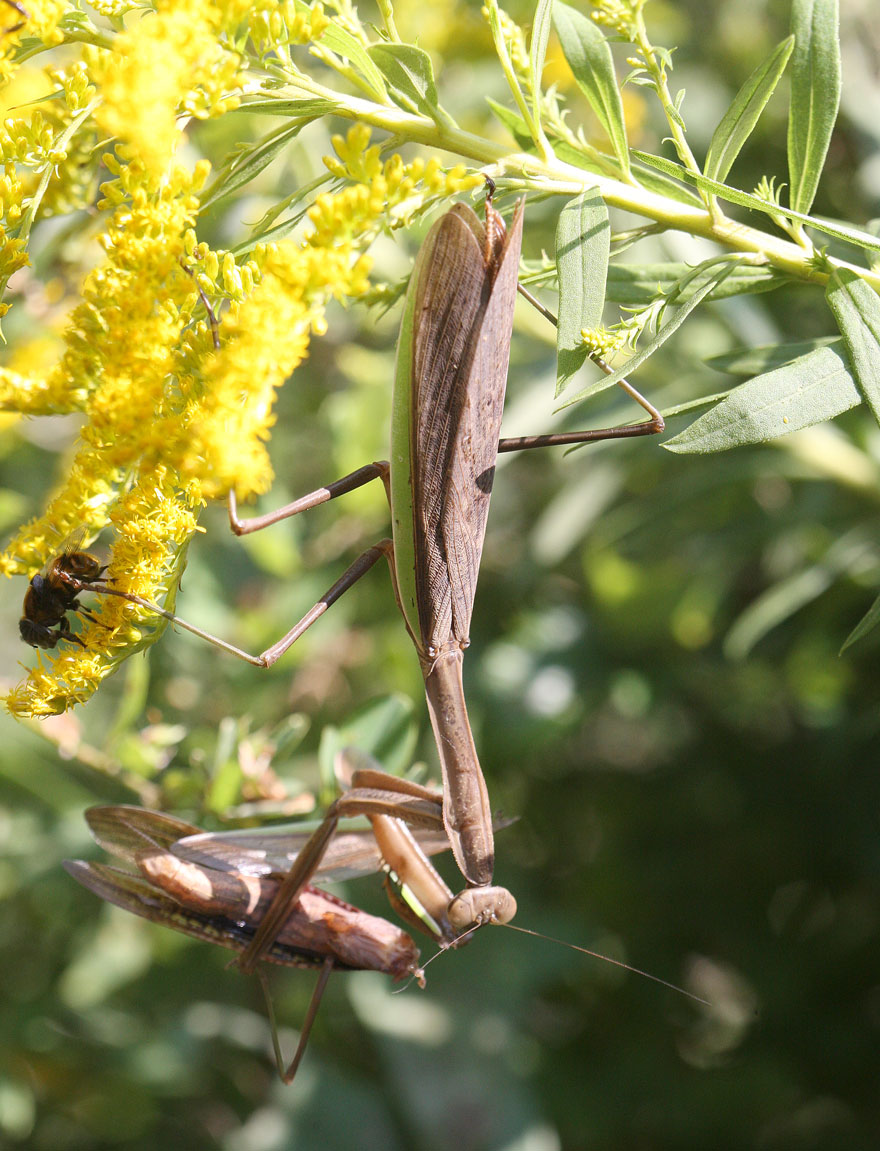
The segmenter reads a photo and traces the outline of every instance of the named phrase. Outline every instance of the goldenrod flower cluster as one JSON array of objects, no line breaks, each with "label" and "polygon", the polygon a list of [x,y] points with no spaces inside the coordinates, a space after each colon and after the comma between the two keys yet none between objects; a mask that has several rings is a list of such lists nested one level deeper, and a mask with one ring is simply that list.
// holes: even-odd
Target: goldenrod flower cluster
[{"label": "goldenrod flower cluster", "polygon": [[[53,555],[69,533],[84,526],[92,536],[107,524],[110,510],[122,490],[136,486],[143,473],[154,477],[161,464],[163,424],[173,422],[174,400],[169,391],[182,330],[190,315],[185,306],[194,289],[180,262],[187,230],[193,225],[198,204],[197,191],[208,172],[203,164],[193,174],[177,168],[154,190],[144,167],[107,158],[119,178],[104,189],[108,200],[122,199],[102,240],[107,259],[86,278],[82,302],[72,313],[65,337],[66,351],[48,379],[33,386],[31,381],[20,377],[20,406],[33,413],[40,397],[47,412],[83,410],[88,417],[69,474],[50,502],[45,515],[20,531],[0,560],[0,570],[7,574],[38,567]],[[16,404],[15,381],[9,372],[5,381],[7,407]],[[158,507],[168,495],[159,484],[154,484]]]},{"label": "goldenrod flower cluster", "polygon": [[589,350],[590,354],[606,359],[611,359],[619,352],[629,345],[629,332],[623,328],[613,328],[598,327],[581,330],[581,336],[584,346]]},{"label": "goldenrod flower cluster", "polygon": [[637,35],[639,19],[646,0],[592,0],[593,7],[592,18],[599,24],[611,29],[619,35],[622,39],[631,40]]},{"label": "goldenrod flower cluster", "polygon": [[64,39],[58,27],[63,16],[72,10],[72,5],[66,0],[31,0],[26,5],[22,3],[14,5],[4,1],[0,13],[0,84],[6,84],[16,70],[15,52],[24,36],[34,37],[46,46],[58,45]]},{"label": "goldenrod flower cluster", "polygon": [[319,40],[330,23],[320,2],[308,9],[294,0],[254,0],[246,5],[245,16],[249,33],[261,57],[278,52],[288,45],[313,43]]},{"label": "goldenrod flower cluster", "polygon": [[[94,0],[87,9],[71,0],[0,0],[0,83],[21,67],[0,134],[0,289],[27,264],[32,230],[50,215],[80,210],[86,223],[78,233],[95,252],[75,305],[64,318],[60,357],[50,328],[17,348],[0,372],[0,409],[32,416],[77,412],[84,422],[65,475],[41,516],[23,527],[0,556],[0,574],[29,576],[52,561],[74,531],[80,548],[106,530],[112,533],[106,588],[173,607],[181,567],[205,501],[235,491],[241,499],[265,491],[273,481],[267,446],[275,416],[276,392],[306,356],[312,335],[324,333],[329,301],[361,298],[370,290],[367,248],[381,230],[401,226],[433,198],[447,197],[481,182],[460,166],[447,173],[437,161],[384,159],[360,124],[333,141],[336,154],[326,164],[342,186],[332,194],[319,195],[308,211],[304,236],[274,244],[257,244],[243,257],[210,248],[196,233],[208,164],[189,153],[186,124],[231,111],[246,90],[271,92],[281,73],[303,77],[291,59],[293,45],[306,45],[318,59],[350,77],[352,53],[366,60],[370,37],[346,1],[304,4],[297,0],[155,0],[147,9],[131,0]],[[167,621],[143,606],[96,588],[77,634],[85,646],[64,642],[38,654],[32,675],[8,696],[8,707],[16,714],[48,715],[86,699],[122,659],[156,640]],[[40,74],[25,61],[66,39],[81,46]]]},{"label": "goldenrod flower cluster", "polygon": [[[35,380],[8,370],[0,379],[6,406],[34,413],[79,410],[86,415],[79,446],[68,473],[43,516],[20,531],[0,559],[0,573],[31,573],[55,556],[70,530],[83,526],[92,537],[109,524],[115,535],[107,577],[110,587],[171,606],[183,558],[204,500],[235,490],[241,498],[267,490],[273,480],[266,445],[273,424],[276,392],[306,355],[312,333],[323,333],[329,300],[358,298],[368,292],[370,263],[363,250],[383,227],[399,222],[430,197],[475,184],[462,170],[447,174],[436,162],[405,164],[396,156],[383,163],[364,128],[356,127],[337,145],[337,171],[356,165],[364,181],[318,198],[308,214],[312,229],[301,240],[258,246],[243,262],[196,241],[195,226],[207,165],[173,166],[161,176],[127,145],[103,160],[116,178],[102,186],[101,208],[113,210],[110,224],[100,238],[106,258],[88,275],[65,332],[63,356],[46,378]],[[96,595],[89,608],[98,618],[79,633],[87,647],[63,645],[38,656],[38,668],[7,699],[16,714],[48,715],[87,698],[121,660],[157,638],[166,620],[118,596]]]},{"label": "goldenrod flower cluster", "polygon": [[96,117],[106,132],[132,145],[144,166],[158,176],[166,169],[178,145],[182,129],[177,120],[184,113],[205,119],[238,106],[241,81],[241,58],[218,41],[217,34],[223,7],[204,0],[160,0],[154,13],[146,14],[132,29],[116,37],[112,51],[99,59],[93,71],[104,98]]},{"label": "goldenrod flower cluster", "polygon": [[319,246],[327,244],[330,236],[357,235],[385,212],[390,226],[402,226],[431,197],[446,198],[484,184],[484,178],[478,174],[469,174],[462,163],[446,170],[435,156],[427,161],[418,158],[406,165],[396,154],[383,163],[379,146],[370,145],[371,133],[367,126],[355,123],[344,137],[337,135],[331,138],[336,157],[324,156],[324,163],[330,172],[342,179],[354,181],[356,185],[346,189],[337,196],[318,196],[308,215],[315,226],[315,236],[311,242]]},{"label": "goldenrod flower cluster", "polygon": [[[29,115],[8,116],[0,129],[0,290],[4,289],[10,277],[29,262],[26,249],[30,228],[39,214],[40,218],[82,208],[93,202],[98,160],[95,129],[82,126],[95,95],[84,61],[80,61],[63,70],[49,70],[48,75],[59,97],[32,109]],[[8,305],[0,302],[0,318],[8,312]]]}]

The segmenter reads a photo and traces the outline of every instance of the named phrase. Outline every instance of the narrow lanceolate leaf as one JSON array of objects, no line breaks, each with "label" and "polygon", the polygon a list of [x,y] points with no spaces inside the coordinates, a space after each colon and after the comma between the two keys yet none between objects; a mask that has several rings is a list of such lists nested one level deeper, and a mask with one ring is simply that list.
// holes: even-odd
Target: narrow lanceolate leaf
[{"label": "narrow lanceolate leaf", "polygon": [[384,100],[387,94],[381,71],[377,67],[359,40],[336,22],[331,21],[324,30],[321,39],[321,44],[346,59],[357,68],[363,78],[373,89],[380,100]]},{"label": "narrow lanceolate leaf", "polygon": [[270,164],[295,136],[312,120],[307,116],[284,126],[265,138],[237,153],[223,168],[201,199],[201,207],[206,207],[221,199],[226,198],[249,183]]},{"label": "narrow lanceolate leaf", "polygon": [[871,606],[867,612],[848,636],[841,649],[841,654],[849,647],[874,630],[880,623],[880,597],[878,597]]},{"label": "narrow lanceolate leaf", "polygon": [[402,95],[423,114],[436,121],[451,122],[449,117],[440,107],[430,57],[422,50],[410,44],[375,44],[368,49],[371,59],[381,71],[393,91]]},{"label": "narrow lanceolate leaf", "polygon": [[644,188],[676,201],[694,206],[705,207],[705,201],[689,188],[684,186],[676,176],[671,176],[639,161],[637,152],[634,150],[630,153],[632,174]]},{"label": "narrow lanceolate leaf", "polygon": [[338,101],[322,98],[309,98],[294,99],[261,99],[246,100],[234,110],[234,114],[244,114],[248,113],[271,116],[282,117],[288,120],[294,119],[311,121],[325,115],[331,115],[337,107]]},{"label": "narrow lanceolate leaf", "polygon": [[[645,308],[660,294],[669,295],[680,281],[694,269],[683,263],[669,262],[652,264],[613,264],[609,266],[606,283],[606,302],[634,308]],[[713,291],[709,298],[714,300],[746,294],[754,294],[772,290],[788,282],[786,276],[769,266],[740,264]],[[692,290],[684,289],[677,297],[683,302],[701,285],[695,284]],[[786,361],[794,357],[785,356]],[[751,374],[763,369],[755,369]]]},{"label": "narrow lanceolate leaf", "polygon": [[694,185],[699,188],[727,201],[768,214],[771,218],[780,217],[801,222],[826,235],[846,241],[868,251],[880,251],[880,239],[868,233],[774,204],[753,194],[743,192],[717,180],[709,179],[701,173],[691,172],[674,161],[637,150],[632,150],[634,158],[668,175]]},{"label": "narrow lanceolate leaf", "polygon": [[794,47],[794,36],[788,36],[750,76],[737,94],[718,126],[711,140],[704,165],[705,176],[715,179],[724,180],[730,168],[755,126],[763,110],[776,87]]},{"label": "narrow lanceolate leaf", "polygon": [[750,377],[769,372],[813,351],[817,348],[833,344],[843,351],[843,342],[839,337],[828,336],[782,344],[765,345],[751,348],[740,348],[705,359],[706,365],[720,371],[743,377]]},{"label": "narrow lanceolate leaf", "polygon": [[832,274],[827,285],[826,296],[846,345],[851,368],[860,392],[870,407],[876,419],[880,422],[880,299],[875,291],[854,272],[847,269],[836,269]]},{"label": "narrow lanceolate leaf", "polygon": [[622,104],[611,52],[604,36],[597,25],[577,10],[557,0],[553,6],[553,21],[563,52],[578,85],[586,97],[608,136],[625,176],[629,177],[629,153]]},{"label": "narrow lanceolate leaf", "polygon": [[746,658],[757,643],[768,633],[821,595],[843,575],[858,569],[875,558],[876,550],[874,543],[862,529],[857,529],[833,540],[824,555],[819,561],[772,585],[745,609],[729,630],[724,642],[724,653],[728,658],[740,660]]},{"label": "narrow lanceolate leaf", "polygon": [[538,0],[532,28],[529,56],[531,89],[535,102],[534,111],[536,122],[539,118],[540,108],[539,109],[542,76],[551,26],[551,14],[554,0]]},{"label": "narrow lanceolate leaf", "polygon": [[610,227],[606,205],[597,190],[591,189],[564,205],[559,218],[556,234],[556,257],[559,288],[559,315],[557,333],[557,377],[556,396],[562,392],[572,377],[582,366],[588,354],[581,333],[583,329],[601,325],[610,243]]},{"label": "narrow lanceolate leaf", "polygon": [[808,213],[814,199],[838,111],[841,85],[841,70],[838,34],[838,0],[792,0],[792,30],[796,41],[792,60],[790,105],[788,129],[789,203],[796,211]]},{"label": "narrow lanceolate leaf", "polygon": [[830,419],[860,404],[861,398],[842,349],[826,345],[782,367],[752,379],[736,388],[722,402],[663,446],[675,452],[701,454],[765,442]]},{"label": "narrow lanceolate leaf", "polygon": [[524,119],[511,109],[487,96],[487,103],[493,113],[499,121],[513,136],[521,150],[525,152],[534,152],[535,146],[528,125]]}]

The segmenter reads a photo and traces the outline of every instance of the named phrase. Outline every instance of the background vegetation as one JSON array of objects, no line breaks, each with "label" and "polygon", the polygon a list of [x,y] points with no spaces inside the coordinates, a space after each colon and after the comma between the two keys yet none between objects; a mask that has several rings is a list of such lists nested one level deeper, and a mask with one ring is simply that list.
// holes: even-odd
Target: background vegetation
[{"label": "background vegetation", "polygon": [[[465,677],[472,718],[494,805],[519,821],[498,836],[498,877],[519,899],[518,924],[616,955],[712,1000],[711,1012],[644,980],[550,943],[496,929],[429,967],[427,990],[392,996],[387,981],[362,974],[333,979],[302,1073],[291,1089],[276,1082],[257,985],[225,969],[227,955],[104,906],[62,873],[61,860],[91,852],[82,810],[106,801],[162,803],[209,823],[272,785],[267,758],[285,796],[318,791],[334,740],[357,738],[395,769],[418,757],[435,767],[418,669],[381,570],[363,582],[270,673],[257,672],[179,632],[128,665],[84,710],[30,728],[3,717],[0,756],[0,1145],[40,1148],[219,1148],[242,1151],[295,1147],[577,1149],[759,1148],[763,1151],[876,1148],[880,1134],[877,1088],[880,654],[872,636],[839,657],[841,643],[870,605],[878,580],[878,430],[863,407],[837,421],[760,447],[705,457],[672,455],[652,440],[503,459],[498,474]],[[359,549],[388,530],[381,491],[370,488],[243,543],[227,535],[222,508],[212,508],[189,555],[180,612],[256,651],[285,630]],[[273,441],[274,506],[385,453],[397,315],[355,309],[337,317],[284,394]],[[654,39],[676,45],[674,87],[685,88],[689,146],[700,155],[734,91],[788,30],[787,4],[652,4]],[[640,385],[662,409],[730,384],[703,361],[731,350],[835,333],[820,292],[801,287],[704,306],[639,374]],[[878,30],[867,0],[851,0],[843,12],[844,102],[815,211],[860,223],[878,214]],[[486,92],[505,98],[484,24],[468,4],[396,5],[397,23],[445,62],[439,85],[449,109],[479,124]],[[63,463],[77,424],[62,418],[8,424],[0,436],[0,516],[8,529],[36,510]],[[515,323],[507,434],[550,430],[555,374],[553,332],[523,305]],[[316,175],[331,124],[314,123],[234,207],[240,221],[256,219],[265,200]],[[785,108],[773,98],[737,169],[738,186],[750,189],[765,172],[785,178]],[[16,638],[24,580],[3,585],[1,650],[10,681],[30,655]],[[284,972],[274,977],[279,1017],[295,1028],[311,992],[311,976]],[[550,250],[559,203],[528,205],[525,255]],[[656,146],[664,129],[637,88],[626,88],[629,133]],[[221,155],[245,130],[243,116],[201,125],[193,146]],[[405,274],[419,237],[381,241],[374,253],[389,282]],[[651,241],[657,260],[698,260],[704,247],[673,232]],[[349,887],[351,899],[384,915],[376,878]],[[553,41],[548,66],[570,102],[584,111]],[[213,244],[236,226],[225,209],[199,223]],[[586,414],[591,425],[632,415],[599,400]]]}]

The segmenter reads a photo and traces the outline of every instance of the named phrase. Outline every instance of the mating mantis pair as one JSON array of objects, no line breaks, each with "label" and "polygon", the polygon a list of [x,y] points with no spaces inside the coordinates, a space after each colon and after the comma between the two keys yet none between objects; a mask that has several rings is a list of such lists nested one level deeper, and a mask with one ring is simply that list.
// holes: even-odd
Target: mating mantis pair
[{"label": "mating mantis pair", "polygon": [[[240,967],[249,972],[255,961],[248,960],[257,933],[272,923],[259,957],[271,963],[321,971],[291,1064],[285,1068],[275,1035],[277,1065],[285,1083],[294,1078],[329,975],[335,970],[377,970],[398,979],[413,978],[425,985],[417,949],[408,933],[309,884],[313,878],[330,882],[384,869],[394,877],[385,885],[399,916],[446,947],[458,941],[445,913],[453,895],[427,857],[450,846],[443,827],[442,798],[431,789],[386,775],[367,761],[358,766],[349,750],[340,755],[342,769],[351,775],[351,788],[335,801],[314,833],[234,832],[214,835],[162,813],[130,806],[96,807],[86,812],[90,830],[101,847],[130,866],[128,870],[95,862],[65,861],[66,870],[89,890],[121,908],[184,933],[241,952]],[[368,830],[338,830],[339,820],[365,815],[371,824]],[[272,919],[273,909],[283,908],[283,914]],[[391,807],[403,818],[390,817]]]},{"label": "mating mantis pair", "polygon": [[[441,823],[466,886],[438,912],[434,896],[427,897],[442,921],[441,937],[449,941],[470,927],[512,919],[516,902],[507,890],[493,885],[494,847],[491,809],[468,718],[462,684],[462,662],[469,631],[497,453],[554,445],[568,445],[662,432],[663,417],[624,380],[623,387],[648,412],[649,420],[624,427],[500,440],[522,235],[524,202],[517,203],[509,229],[491,203],[491,182],[484,225],[469,207],[457,204],[434,224],[419,253],[406,298],[396,365],[390,461],[370,464],[272,513],[242,521],[231,496],[229,508],[231,528],[239,535],[255,531],[344,494],[376,478],[382,480],[391,505],[393,535],[366,550],[287,635],[257,656],[244,652],[144,600],[128,597],[257,666],[270,667],[343,593],[384,557],[389,565],[395,597],[418,655],[442,771],[442,817],[436,796],[415,798],[396,780],[357,782],[276,891],[252,938],[244,945],[240,965],[250,971],[262,957],[270,957],[304,885],[333,840],[338,813],[363,810],[416,823],[418,801],[431,806],[430,826]],[[84,585],[80,590],[127,595],[110,588]],[[382,856],[400,877],[398,865],[386,857]]]}]

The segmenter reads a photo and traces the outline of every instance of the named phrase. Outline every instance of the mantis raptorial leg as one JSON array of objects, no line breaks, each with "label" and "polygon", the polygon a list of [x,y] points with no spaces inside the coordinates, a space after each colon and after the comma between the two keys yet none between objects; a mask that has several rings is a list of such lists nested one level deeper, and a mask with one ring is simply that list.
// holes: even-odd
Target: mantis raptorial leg
[{"label": "mantis raptorial leg", "polygon": [[[409,828],[444,829],[443,796],[433,790],[380,771],[360,769],[354,773],[351,788],[332,804],[319,827],[299,853],[260,923],[253,940],[238,962],[243,971],[250,972],[272,944],[304,887],[320,867],[341,819],[362,816],[369,817],[380,854],[401,885],[414,892],[420,907],[434,926],[430,933],[446,946],[454,943],[458,931],[451,921],[467,915],[469,924],[475,920],[469,909],[458,909],[456,900],[469,898],[469,892],[454,897],[413,838]],[[492,897],[502,911],[501,918],[506,922],[515,914],[515,903],[509,893],[501,888],[492,890]]]}]

